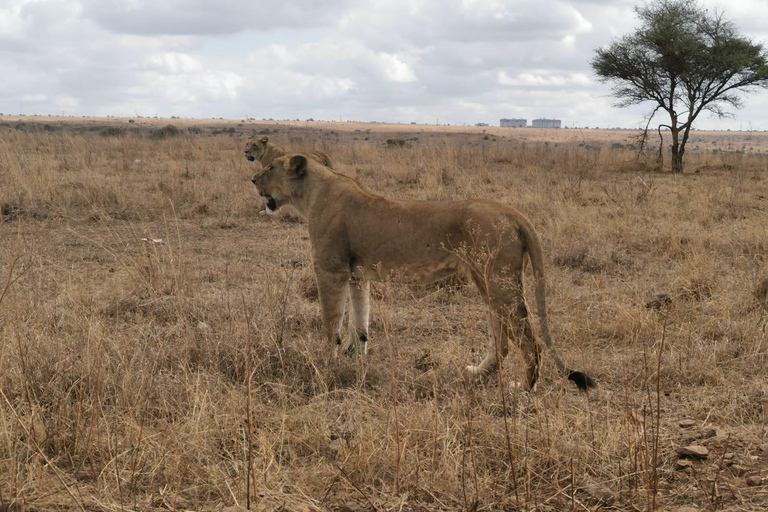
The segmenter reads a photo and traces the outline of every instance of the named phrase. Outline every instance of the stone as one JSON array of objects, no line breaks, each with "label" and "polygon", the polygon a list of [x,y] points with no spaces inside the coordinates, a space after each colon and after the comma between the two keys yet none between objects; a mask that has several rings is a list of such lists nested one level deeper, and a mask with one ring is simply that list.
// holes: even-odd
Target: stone
[{"label": "stone", "polygon": [[763,480],[761,477],[752,475],[746,478],[745,481],[747,485],[752,487],[759,486],[763,485]]},{"label": "stone", "polygon": [[691,445],[679,448],[677,451],[678,455],[682,457],[688,457],[696,459],[705,459],[709,456],[709,451],[706,447],[698,445]]},{"label": "stone", "polygon": [[338,452],[342,450],[344,446],[343,445],[343,441],[339,438],[331,440],[328,446],[329,449],[335,452]]},{"label": "stone", "polygon": [[695,420],[691,419],[682,419],[684,420],[680,420],[679,425],[682,428],[690,428],[696,425],[697,423]]}]

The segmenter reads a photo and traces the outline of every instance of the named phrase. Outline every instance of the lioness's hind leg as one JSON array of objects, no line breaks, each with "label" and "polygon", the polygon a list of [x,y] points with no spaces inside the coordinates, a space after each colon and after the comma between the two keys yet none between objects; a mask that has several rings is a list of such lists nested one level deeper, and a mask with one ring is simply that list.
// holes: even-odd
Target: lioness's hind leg
[{"label": "lioness's hind leg", "polygon": [[526,365],[526,379],[525,386],[527,390],[534,391],[538,380],[541,357],[541,349],[532,331],[525,302],[521,300],[516,309],[515,314],[512,320],[514,323],[514,333],[520,345]]},{"label": "lioness's hind leg", "polygon": [[350,299],[349,324],[349,344],[345,352],[353,352],[359,349],[363,354],[367,354],[367,348],[369,321],[370,303],[370,282],[366,280],[360,280],[354,279],[349,281]]},{"label": "lioness's hind leg", "polygon": [[509,329],[506,322],[494,311],[489,311],[488,318],[488,333],[490,344],[489,352],[479,365],[471,365],[467,366],[467,370],[470,375],[479,376],[495,372],[500,364],[508,353]]},{"label": "lioness's hind leg", "polygon": [[529,320],[525,303],[521,300],[511,312],[506,308],[498,308],[489,314],[488,322],[489,326],[490,350],[482,362],[476,366],[468,366],[467,369],[470,375],[481,375],[495,372],[508,353],[510,338],[514,339],[520,346],[526,366],[526,376],[524,384],[525,390],[534,391],[538,379],[541,355],[541,349],[533,334]]},{"label": "lioness's hind leg", "polygon": [[319,297],[323,321],[323,328],[325,337],[329,346],[333,347],[332,352],[334,358],[337,358],[341,342],[340,331],[347,298],[349,292],[348,279],[348,275],[317,271],[317,277]]}]

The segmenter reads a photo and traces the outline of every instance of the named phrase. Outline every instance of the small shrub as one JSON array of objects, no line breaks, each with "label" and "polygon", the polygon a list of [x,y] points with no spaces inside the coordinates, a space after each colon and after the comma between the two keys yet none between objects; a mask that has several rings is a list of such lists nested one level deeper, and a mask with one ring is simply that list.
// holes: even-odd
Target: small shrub
[{"label": "small shrub", "polygon": [[392,148],[397,147],[410,147],[410,143],[409,145],[405,140],[401,139],[387,139],[386,143],[388,147]]},{"label": "small shrub", "polygon": [[125,132],[123,129],[115,127],[107,127],[100,132],[101,135],[105,137],[125,137]]},{"label": "small shrub", "polygon": [[172,137],[176,137],[181,134],[180,130],[173,125],[169,124],[157,130],[152,134],[152,138],[157,139],[164,139]]},{"label": "small shrub", "polygon": [[24,211],[22,207],[15,204],[5,203],[0,206],[0,222],[6,222],[11,221],[23,215]]}]

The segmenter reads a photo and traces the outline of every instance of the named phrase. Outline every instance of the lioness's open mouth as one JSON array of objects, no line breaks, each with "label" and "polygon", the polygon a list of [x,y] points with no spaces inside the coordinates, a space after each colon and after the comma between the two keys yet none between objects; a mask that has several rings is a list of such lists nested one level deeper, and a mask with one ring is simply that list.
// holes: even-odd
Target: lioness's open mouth
[{"label": "lioness's open mouth", "polygon": [[277,201],[271,196],[267,194],[262,190],[260,190],[259,195],[267,199],[266,208],[267,213],[275,213],[278,208]]}]

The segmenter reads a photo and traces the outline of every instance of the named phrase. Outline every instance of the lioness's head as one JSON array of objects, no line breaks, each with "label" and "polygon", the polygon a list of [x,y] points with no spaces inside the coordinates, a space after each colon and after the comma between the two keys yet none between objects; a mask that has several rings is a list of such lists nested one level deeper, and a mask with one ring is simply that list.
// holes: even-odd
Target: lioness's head
[{"label": "lioness's head", "polygon": [[245,151],[245,156],[249,161],[253,161],[261,159],[265,152],[269,141],[268,137],[264,136],[265,137],[253,137],[248,140],[246,144]]},{"label": "lioness's head", "polygon": [[292,200],[301,196],[308,163],[306,157],[299,155],[288,155],[275,159],[260,172],[255,175],[252,181],[261,196],[267,199],[266,210],[268,214],[274,214],[283,206],[292,202]]}]

